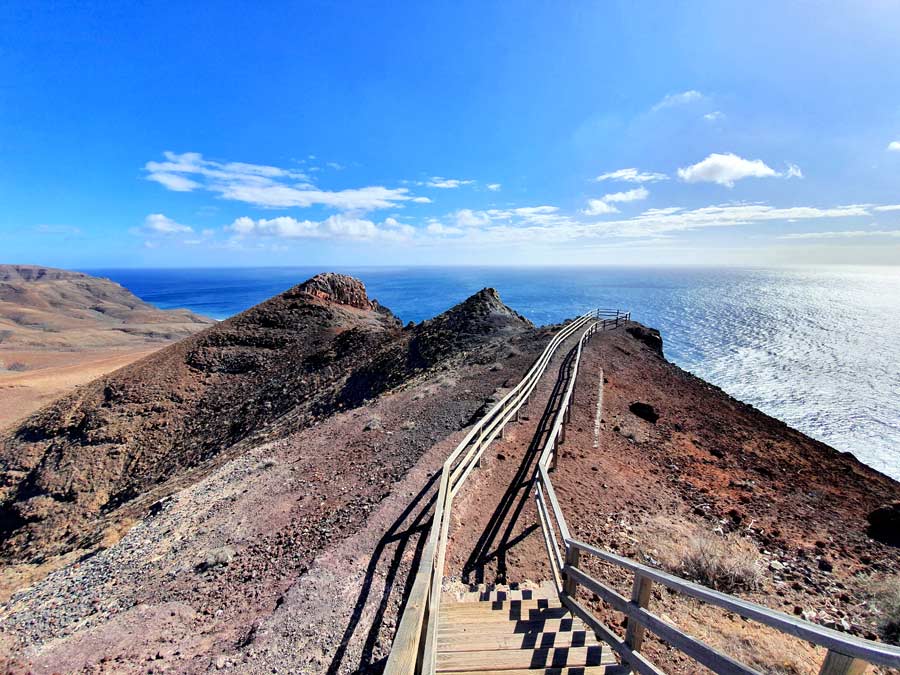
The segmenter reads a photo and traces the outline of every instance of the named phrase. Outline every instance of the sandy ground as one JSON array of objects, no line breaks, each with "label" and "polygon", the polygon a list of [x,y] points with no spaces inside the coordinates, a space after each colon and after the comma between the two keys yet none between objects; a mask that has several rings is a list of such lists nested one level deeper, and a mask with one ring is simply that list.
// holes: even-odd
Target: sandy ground
[{"label": "sandy ground", "polygon": [[161,348],[165,343],[156,343],[147,346],[78,351],[14,350],[0,350],[0,362],[5,367],[19,363],[25,370],[7,370],[0,367],[0,429],[9,426],[75,387],[133,362]]}]

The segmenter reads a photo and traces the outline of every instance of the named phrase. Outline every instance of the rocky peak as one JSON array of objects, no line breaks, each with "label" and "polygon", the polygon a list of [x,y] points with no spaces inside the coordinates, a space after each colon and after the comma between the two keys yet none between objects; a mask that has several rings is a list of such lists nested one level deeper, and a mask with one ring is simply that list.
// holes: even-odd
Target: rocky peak
[{"label": "rocky peak", "polygon": [[351,306],[361,309],[376,309],[377,305],[368,298],[364,284],[358,279],[345,275],[330,272],[318,274],[296,287],[295,292],[338,304]]},{"label": "rocky peak", "polygon": [[414,362],[423,365],[433,364],[449,355],[474,348],[479,344],[500,335],[507,335],[533,328],[533,323],[505,305],[495,289],[485,288],[443,313],[416,326],[414,338],[411,345],[411,352]]},{"label": "rocky peak", "polygon": [[526,328],[534,326],[530,321],[503,303],[495,288],[484,288],[433,320],[437,321],[443,319],[449,327],[459,330],[467,330],[478,333],[487,332],[505,325],[521,325]]}]

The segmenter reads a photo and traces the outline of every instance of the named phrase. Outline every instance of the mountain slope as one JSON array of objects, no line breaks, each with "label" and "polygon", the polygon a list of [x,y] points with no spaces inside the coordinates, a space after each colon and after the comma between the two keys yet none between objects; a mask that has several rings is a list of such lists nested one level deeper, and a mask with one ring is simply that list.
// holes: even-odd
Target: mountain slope
[{"label": "mountain slope", "polygon": [[4,348],[82,348],[133,345],[151,340],[157,342],[182,338],[213,322],[186,310],[161,310],[143,301],[123,287],[109,280],[71,271],[29,265],[0,265],[0,345]]},{"label": "mountain slope", "polygon": [[[532,332],[531,324],[500,304],[495,292],[484,291],[433,321],[405,329],[391,313],[368,298],[361,282],[341,275],[322,274],[237,316],[191,336],[113,374],[101,378],[36,413],[0,439],[0,559],[19,563],[96,545],[108,515],[165,481],[184,479],[185,473],[226,451],[290,433],[316,423],[341,410],[359,405],[436,367],[445,367],[462,357],[493,361],[501,337]],[[453,325],[470,326],[469,332],[454,332]]]}]

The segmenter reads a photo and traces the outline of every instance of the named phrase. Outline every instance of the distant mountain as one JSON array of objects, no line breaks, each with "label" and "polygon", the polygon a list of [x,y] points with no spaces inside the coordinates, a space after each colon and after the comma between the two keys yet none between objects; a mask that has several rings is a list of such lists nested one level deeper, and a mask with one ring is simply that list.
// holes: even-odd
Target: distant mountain
[{"label": "distant mountain", "polygon": [[77,272],[30,265],[0,265],[0,348],[30,349],[35,348],[67,349],[99,348],[137,345],[142,343],[169,341],[187,336],[215,322],[186,310],[161,310],[143,301],[122,286],[109,280]]}]

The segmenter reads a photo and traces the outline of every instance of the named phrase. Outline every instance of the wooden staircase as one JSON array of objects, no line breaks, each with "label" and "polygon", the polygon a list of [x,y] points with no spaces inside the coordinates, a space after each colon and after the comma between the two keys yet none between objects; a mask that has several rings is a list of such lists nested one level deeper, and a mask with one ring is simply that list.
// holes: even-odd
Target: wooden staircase
[{"label": "wooden staircase", "polygon": [[485,590],[443,594],[438,624],[436,672],[448,675],[467,673],[486,673],[492,675],[527,675],[533,673],[560,675],[617,675],[628,671],[618,666],[609,647],[597,640],[593,632],[561,605],[554,588],[514,590]]}]

